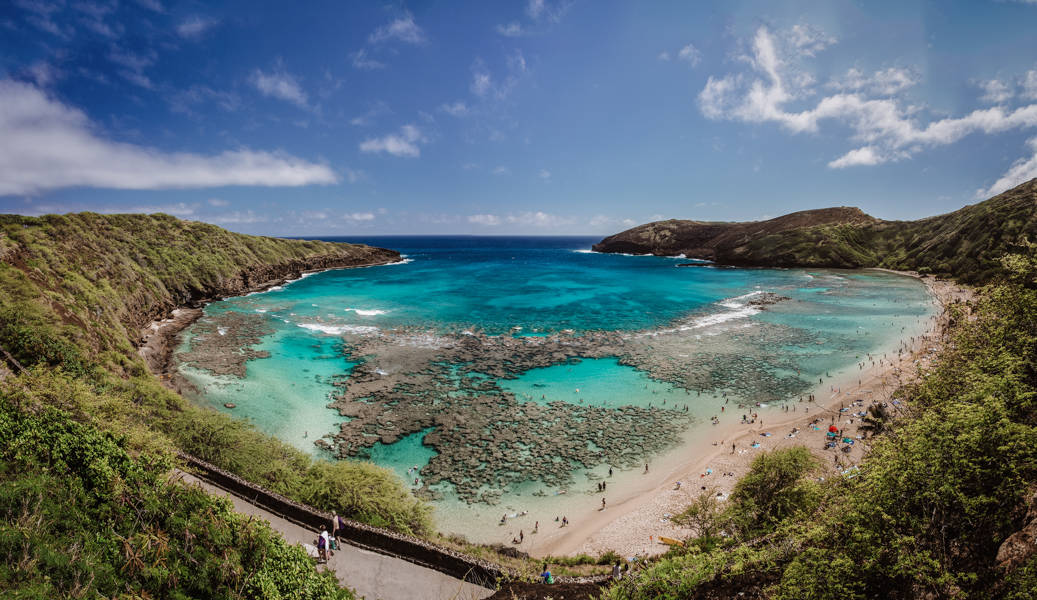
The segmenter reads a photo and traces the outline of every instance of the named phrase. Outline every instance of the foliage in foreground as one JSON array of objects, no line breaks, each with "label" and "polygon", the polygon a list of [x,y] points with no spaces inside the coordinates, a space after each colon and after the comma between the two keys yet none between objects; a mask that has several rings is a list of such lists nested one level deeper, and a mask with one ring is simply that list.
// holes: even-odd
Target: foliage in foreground
[{"label": "foliage in foreground", "polygon": [[195,406],[160,385],[130,343],[142,323],[193,297],[200,297],[223,281],[247,270],[314,256],[341,254],[363,258],[365,250],[360,246],[238,235],[207,224],[181,221],[165,215],[105,215],[83,214],[34,218],[0,214],[0,346],[33,372],[5,385],[27,405],[59,406],[77,419],[125,437],[133,452],[168,453],[180,449],[290,498],[371,524],[406,533],[426,534],[432,530],[429,506],[414,498],[396,474],[368,463],[319,461],[238,419]]},{"label": "foliage in foreground", "polygon": [[0,588],[5,598],[259,598],[305,600],[353,598],[351,592],[341,589],[330,572],[318,573],[301,547],[289,545],[265,524],[234,513],[228,500],[210,497],[201,490],[163,481],[170,465],[166,460],[145,455],[134,459],[126,452],[124,440],[73,420],[68,413],[46,406],[37,412],[18,409],[6,395],[0,397]]},{"label": "foliage in foreground", "polygon": [[1037,556],[1008,573],[995,563],[1000,543],[1024,525],[1024,501],[1037,485],[1037,261],[1031,246],[1027,254],[1007,257],[1003,266],[1010,277],[983,290],[972,322],[959,318],[959,327],[938,362],[918,383],[901,391],[910,401],[913,414],[887,426],[856,476],[816,482],[807,463],[800,463],[786,450],[759,457],[725,508],[719,511],[702,498],[679,518],[703,527],[705,534],[688,541],[687,548],[670,552],[638,575],[607,590],[606,599],[726,597],[736,595],[782,599],[947,598],[1032,598],[1037,587]]}]

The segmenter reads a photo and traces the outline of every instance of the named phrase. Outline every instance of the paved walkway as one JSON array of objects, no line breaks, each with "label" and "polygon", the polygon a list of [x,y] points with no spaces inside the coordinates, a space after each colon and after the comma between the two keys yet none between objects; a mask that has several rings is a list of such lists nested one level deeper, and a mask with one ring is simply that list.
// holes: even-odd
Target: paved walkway
[{"label": "paved walkway", "polygon": [[[465,582],[434,570],[400,559],[376,553],[343,543],[325,567],[333,570],[341,584],[355,590],[358,596],[371,600],[480,600],[494,594],[491,590]],[[314,544],[318,533],[272,514],[235,495],[186,473],[180,473],[184,482],[199,486],[210,494],[229,497],[238,512],[264,519],[289,542]]]}]

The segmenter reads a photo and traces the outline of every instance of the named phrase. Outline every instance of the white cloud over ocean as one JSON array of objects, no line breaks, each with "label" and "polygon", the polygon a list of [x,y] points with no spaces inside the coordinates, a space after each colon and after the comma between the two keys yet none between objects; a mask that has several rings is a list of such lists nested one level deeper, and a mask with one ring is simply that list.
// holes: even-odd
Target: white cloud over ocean
[{"label": "white cloud over ocean", "polygon": [[185,152],[171,152],[149,147],[106,139],[98,126],[79,110],[47,95],[33,85],[11,80],[0,80],[0,186],[0,195],[29,195],[62,188],[85,187],[142,190],[231,186],[294,186],[337,183],[338,177],[327,165],[312,162],[282,153],[241,148],[210,155]]},{"label": "white cloud over ocean", "polygon": [[[913,84],[916,78],[910,71],[892,68],[867,75],[852,68],[843,78],[829,82],[826,87],[840,92],[818,98],[812,75],[802,67],[802,58],[813,56],[835,41],[813,29],[775,33],[763,25],[755,31],[746,60],[749,70],[718,76],[710,76],[698,99],[702,115],[715,120],[732,120],[750,123],[774,123],[793,133],[816,133],[826,120],[850,129],[849,141],[860,145],[827,162],[830,168],[838,169],[856,166],[870,166],[910,158],[925,149],[954,143],[973,133],[991,134],[1037,127],[1037,105],[1031,104],[1012,109],[1001,105],[973,111],[959,117],[948,117],[926,121],[915,108],[895,95]],[[986,85],[988,99],[1000,100],[1006,99],[1001,85]],[[808,105],[802,110],[791,109],[793,105]]]}]

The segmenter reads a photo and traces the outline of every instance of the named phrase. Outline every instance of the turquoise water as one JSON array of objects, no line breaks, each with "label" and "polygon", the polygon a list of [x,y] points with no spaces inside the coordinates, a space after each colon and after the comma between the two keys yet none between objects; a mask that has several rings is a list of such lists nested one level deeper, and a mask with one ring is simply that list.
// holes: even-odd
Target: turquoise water
[{"label": "turquoise water", "polygon": [[530,370],[517,379],[502,381],[501,388],[514,394],[519,399],[543,404],[555,401],[609,407],[631,406],[682,407],[692,399],[692,394],[666,383],[657,381],[633,367],[622,365],[614,358],[585,359],[575,364],[558,365]]},{"label": "turquoise water", "polygon": [[[213,374],[202,368],[181,366],[181,373],[198,388],[195,401],[255,422],[256,426],[308,452],[332,458],[313,441],[337,432],[339,424],[350,420],[327,406],[337,392],[349,388],[356,366],[367,362],[378,367],[371,377],[420,372],[429,365],[443,365],[437,351],[475,332],[521,344],[584,337],[599,331],[612,332],[621,353],[630,350],[624,365],[611,355],[559,361],[500,379],[473,372],[467,363],[445,363],[452,379],[474,379],[495,386],[488,392],[545,407],[554,402],[618,410],[633,407],[681,411],[703,424],[726,403],[759,403],[761,386],[746,385],[765,375],[789,389],[803,390],[851,371],[869,353],[894,351],[898,343],[921,329],[934,307],[919,281],[889,273],[790,269],[677,268],[682,258],[591,254],[591,238],[417,238],[354,240],[397,249],[407,256],[403,264],[319,273],[266,292],[217,302],[206,307],[204,318],[217,321],[227,312],[249,315],[270,332],[251,348],[270,356],[247,361],[245,378]],[[438,454],[422,440],[436,429],[434,417],[417,429],[403,430],[395,443],[385,444],[372,432],[371,444],[356,455],[393,469],[410,485]],[[501,503],[523,509],[544,505],[563,509],[569,497],[534,480],[507,485]],[[466,505],[451,499],[450,486],[434,488],[448,498],[438,504],[458,532],[470,530]],[[440,383],[423,394],[440,394],[446,404],[473,392]],[[576,487],[608,470],[600,464],[573,469]],[[789,299],[760,308],[748,303],[769,291]],[[497,510],[479,510],[487,536],[496,530]],[[180,351],[190,355],[192,332],[189,328]],[[671,373],[668,382],[648,375],[654,369]],[[796,399],[793,392],[763,401],[773,403]],[[688,382],[671,374],[694,376]],[[394,412],[381,419],[395,422]]]},{"label": "turquoise water", "polygon": [[[212,375],[201,370],[183,366],[179,367],[201,392],[196,398],[201,403],[255,423],[261,430],[278,437],[305,451],[319,453],[313,442],[336,429],[338,424],[344,420],[336,411],[326,408],[333,387],[331,383],[334,378],[349,372],[353,364],[342,356],[337,339],[325,336],[314,336],[305,330],[292,327],[279,327],[255,349],[270,351],[272,358],[250,361],[247,365],[247,376],[243,379]],[[217,314],[226,307],[213,306],[209,314]],[[225,403],[237,404],[233,409],[224,408]],[[190,346],[190,337],[185,345]]]}]

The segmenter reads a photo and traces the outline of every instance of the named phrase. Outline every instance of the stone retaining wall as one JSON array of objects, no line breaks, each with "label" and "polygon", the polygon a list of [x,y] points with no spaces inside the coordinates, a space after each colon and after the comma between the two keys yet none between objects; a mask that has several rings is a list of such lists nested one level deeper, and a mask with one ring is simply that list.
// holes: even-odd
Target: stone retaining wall
[{"label": "stone retaining wall", "polygon": [[[408,536],[345,518],[345,533],[341,536],[348,544],[417,564],[474,584],[493,589],[500,580],[518,578],[519,574],[512,569],[441,547],[419,538]],[[313,530],[315,540],[322,526],[330,527],[332,515],[265,489],[193,456],[181,453],[180,457],[196,475],[268,511],[299,525]],[[599,583],[605,580],[605,576],[587,577],[559,577],[555,580],[562,583]]]}]

